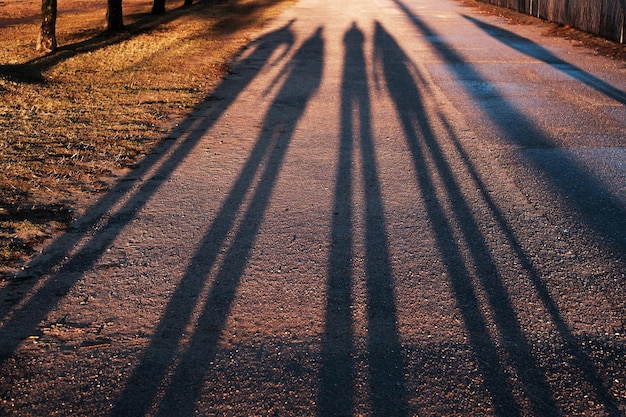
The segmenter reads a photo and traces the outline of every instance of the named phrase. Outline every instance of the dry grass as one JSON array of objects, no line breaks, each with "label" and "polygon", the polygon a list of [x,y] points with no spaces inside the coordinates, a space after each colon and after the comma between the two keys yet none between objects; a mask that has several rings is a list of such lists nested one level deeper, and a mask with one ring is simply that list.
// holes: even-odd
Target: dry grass
[{"label": "dry grass", "polygon": [[129,169],[161,140],[168,128],[204,98],[226,73],[228,62],[248,40],[250,33],[279,11],[285,0],[234,0],[213,4],[209,1],[200,2],[189,8],[177,8],[183,1],[168,3],[168,12],[162,16],[150,16],[151,1],[124,0],[126,31],[117,35],[104,34],[105,1],[66,0],[60,7],[57,31],[60,50],[52,55],[40,55],[34,51],[39,18],[36,2],[17,1],[0,3],[0,77],[0,273],[6,277],[34,253],[38,244],[66,227],[91,202],[89,197],[106,191],[124,171]]}]

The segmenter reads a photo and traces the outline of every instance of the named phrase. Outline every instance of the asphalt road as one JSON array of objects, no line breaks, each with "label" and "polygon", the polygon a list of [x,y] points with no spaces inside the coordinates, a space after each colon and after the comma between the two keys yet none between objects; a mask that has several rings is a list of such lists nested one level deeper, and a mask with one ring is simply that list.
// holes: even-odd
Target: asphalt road
[{"label": "asphalt road", "polygon": [[626,64],[601,57],[566,40],[544,36],[534,25],[515,25],[449,0],[301,0],[252,41],[214,93],[170,133],[167,141],[38,258],[22,281],[3,287],[0,297],[0,415],[107,415],[116,416],[267,415],[322,416],[371,415],[617,416],[626,414]]}]

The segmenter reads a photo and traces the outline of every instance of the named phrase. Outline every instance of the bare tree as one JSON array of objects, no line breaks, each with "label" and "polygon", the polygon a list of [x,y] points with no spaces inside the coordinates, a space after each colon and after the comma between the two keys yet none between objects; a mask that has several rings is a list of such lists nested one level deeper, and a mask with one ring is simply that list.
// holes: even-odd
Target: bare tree
[{"label": "bare tree", "polygon": [[166,9],[165,0],[154,0],[152,10],[152,14],[161,14],[165,13]]},{"label": "bare tree", "polygon": [[115,32],[120,31],[124,29],[123,17],[122,6],[122,0],[107,0],[107,30],[111,32]]},{"label": "bare tree", "polygon": [[42,0],[42,21],[36,47],[37,51],[52,52],[57,49],[56,30],[57,4],[57,0]]}]

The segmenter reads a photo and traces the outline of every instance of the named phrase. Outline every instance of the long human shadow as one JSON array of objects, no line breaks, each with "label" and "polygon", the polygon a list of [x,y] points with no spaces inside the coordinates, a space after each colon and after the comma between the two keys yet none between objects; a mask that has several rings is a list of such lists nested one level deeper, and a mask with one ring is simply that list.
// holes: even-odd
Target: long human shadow
[{"label": "long human shadow", "polygon": [[[62,62],[77,56],[94,52],[107,47],[121,43],[154,30],[168,23],[190,14],[197,13],[202,10],[220,5],[220,7],[228,7],[225,2],[204,1],[196,2],[193,6],[181,7],[164,14],[156,15],[148,13],[143,13],[133,22],[126,25],[122,32],[101,32],[90,38],[82,41],[60,46],[55,52],[34,58],[26,62],[15,64],[0,64],[0,75],[4,75],[16,81],[31,83],[44,83],[47,79],[42,75],[48,70]],[[257,8],[243,5],[239,8],[236,3],[229,7],[235,7],[243,13],[253,14]],[[218,21],[216,25],[223,32],[227,32],[232,23],[227,20]],[[268,1],[267,6],[271,5],[274,1]]]},{"label": "long human shadow", "polygon": [[[164,416],[194,416],[197,401],[200,397],[203,384],[217,353],[217,346],[248,259],[296,126],[305,110],[309,100],[320,84],[323,64],[324,43],[320,27],[296,52],[283,71],[284,82],[267,113],[258,139],[228,196],[204,237],[169,303],[153,337],[140,362],[129,379],[111,415],[115,416],[144,415],[155,399],[156,392],[171,367],[175,367],[157,414]],[[255,190],[234,238],[227,248],[223,261],[213,281],[193,335],[181,354],[177,354],[183,332],[191,319],[191,314],[199,300],[201,290],[224,247],[227,236],[233,229],[236,215],[243,209],[244,199],[249,190]],[[256,184],[252,181],[260,170],[260,176]]]},{"label": "long human shadow", "polygon": [[539,60],[547,64],[561,72],[577,80],[610,98],[622,104],[626,104],[626,92],[620,90],[614,87],[605,81],[558,57],[547,49],[536,43],[511,31],[492,25],[478,19],[465,15],[461,15],[466,19],[481,29],[487,34],[502,43],[526,55]]},{"label": "long human shadow", "polygon": [[[489,100],[485,100],[467,84],[461,83],[468,93],[477,98],[476,103],[504,135],[502,139],[526,149],[552,150],[556,156],[549,164],[541,159],[545,152],[521,151],[520,156],[538,171],[545,173],[552,187],[561,196],[561,201],[567,204],[587,226],[596,231],[605,240],[611,251],[626,258],[626,206],[590,172],[580,165],[562,150],[555,147],[553,142],[529,119],[505,98],[498,94],[491,95]],[[433,42],[432,46],[437,54],[445,61],[460,80],[472,80],[487,84],[490,82],[451,47],[444,42]],[[401,0],[393,0],[396,4],[407,16],[419,32],[428,37],[435,37],[438,33],[417,16]],[[616,91],[608,92],[615,95]]]},{"label": "long human shadow", "polygon": [[[427,115],[423,95],[412,76],[413,64],[392,36],[377,21],[375,32],[375,47],[377,64],[381,69],[391,96],[402,124],[415,169],[420,193],[430,219],[439,251],[447,271],[449,281],[462,316],[472,348],[477,358],[477,363],[485,380],[485,386],[491,395],[496,414],[502,416],[522,415],[513,394],[513,389],[504,369],[504,364],[487,329],[487,321],[482,312],[480,302],[473,285],[471,269],[465,262],[461,247],[455,234],[457,229],[465,243],[477,276],[483,287],[496,324],[505,341],[507,356],[522,384],[533,412],[538,415],[560,415],[552,393],[532,353],[531,346],[519,324],[509,296],[495,261],[477,222],[449,163]],[[436,192],[436,177],[441,179],[443,197]],[[450,210],[445,209],[443,199],[450,200]],[[432,161],[433,167],[428,167],[428,160]]]},{"label": "long human shadow", "polygon": [[371,128],[371,114],[366,67],[363,48],[364,36],[355,23],[344,36],[345,60],[343,68],[341,104],[341,134],[339,146],[339,159],[336,177],[335,198],[332,227],[332,239],[329,262],[325,331],[322,352],[322,365],[318,398],[318,414],[322,416],[352,415],[354,406],[353,324],[351,315],[353,271],[351,266],[353,250],[353,208],[351,203],[354,173],[352,169],[354,146],[360,146],[365,209],[365,278],[367,294],[367,308],[369,391],[373,416],[408,416],[408,397],[404,375],[405,365],[403,361],[398,329],[394,289],[382,196]]},{"label": "long human shadow", "polygon": [[329,258],[324,337],[322,343],[322,358],[318,396],[318,416],[352,416],[354,408],[354,359],[355,353],[354,332],[352,320],[353,258],[353,209],[352,205],[353,185],[353,150],[354,130],[352,122],[352,101],[357,100],[357,105],[365,100],[360,97],[364,91],[351,91],[346,88],[352,85],[348,80],[359,80],[363,83],[365,62],[362,50],[364,38],[360,30],[354,27],[344,35],[345,60],[343,70],[343,83],[341,103],[341,134],[339,144],[339,156],[335,179],[334,201]]},{"label": "long human shadow", "polygon": [[[100,199],[73,225],[74,229],[58,238],[38,257],[29,264],[28,271],[36,271],[35,275],[20,284],[20,289],[24,295],[1,312],[0,317],[3,322],[0,332],[0,365],[11,356],[23,338],[35,332],[38,325],[56,305],[60,298],[68,292],[74,284],[82,278],[82,273],[92,268],[123,228],[132,221],[136,212],[140,210],[198,143],[202,136],[229,107],[264,67],[275,52],[284,47],[283,55],[293,46],[294,38],[290,23],[251,42],[252,52],[234,66],[234,70],[238,75],[225,79],[208,98],[193,111],[169,136],[157,150],[142,161],[137,168],[119,181],[118,185]],[[31,295],[29,291],[45,279],[44,283]],[[27,293],[29,298],[23,301]]]},{"label": "long human shadow", "polygon": [[[562,316],[545,283],[524,250],[521,244],[495,203],[491,198],[471,163],[470,159],[446,122],[445,117],[441,116],[442,121],[448,132],[456,149],[464,162],[500,229],[518,258],[521,266],[527,273],[539,297],[564,343],[564,349],[572,364],[578,369],[610,416],[621,416],[617,400],[602,378],[589,356],[583,351]],[[609,236],[615,241],[623,237],[624,209],[619,202],[612,199],[609,192],[586,172],[572,161],[566,160],[563,165],[551,168],[537,167],[546,170],[547,174],[554,176],[553,181],[562,191],[563,195],[580,200],[578,206],[591,226],[601,231],[607,231],[612,227],[616,228],[616,233]],[[533,128],[531,123],[518,113],[513,108],[503,97],[496,97],[497,103],[496,107],[504,110],[505,117],[499,118],[485,107],[485,111],[506,131],[507,124],[523,123],[522,129],[533,134],[538,147],[550,147],[550,140]],[[461,58],[454,50],[443,43],[439,42],[432,45],[447,62],[454,63],[451,67],[461,77],[467,77],[474,80],[482,80],[481,75]],[[588,74],[581,73],[581,81],[619,101],[622,93],[602,81]],[[535,58],[567,68],[573,69],[570,64],[561,61],[539,45],[530,46]],[[434,35],[434,31],[398,0],[394,0],[423,34]],[[593,206],[580,201],[590,201],[590,196],[601,204],[608,206],[597,211]],[[561,175],[556,178],[555,171],[561,169],[570,174],[573,179],[563,180]],[[584,183],[589,185],[585,187],[578,187],[573,183],[578,178],[582,178]],[[501,36],[510,36],[523,44],[527,40],[515,38],[514,34],[505,31]],[[624,254],[623,244],[617,243],[617,250]],[[599,216],[605,216],[604,222],[598,226]],[[597,217],[586,214],[595,212]],[[479,100],[480,105],[487,106]],[[576,190],[574,194],[570,190]]]},{"label": "long human shadow", "polygon": [[499,228],[518,260],[521,270],[526,272],[540,300],[551,318],[551,322],[555,327],[564,344],[563,348],[572,366],[579,369],[600,402],[604,404],[610,416],[620,416],[618,403],[600,376],[595,366],[589,357],[579,346],[576,338],[568,327],[556,303],[550,294],[549,290],[538,271],[500,209],[489,193],[472,162],[453,130],[443,115],[439,116],[454,146]]}]

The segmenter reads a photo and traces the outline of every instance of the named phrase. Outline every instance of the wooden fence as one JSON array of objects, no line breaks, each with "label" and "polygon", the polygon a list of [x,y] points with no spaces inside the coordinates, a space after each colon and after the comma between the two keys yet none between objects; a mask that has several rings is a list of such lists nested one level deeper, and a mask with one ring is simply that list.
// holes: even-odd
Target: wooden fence
[{"label": "wooden fence", "polygon": [[626,0],[478,0],[480,1],[505,7],[547,20],[571,26],[621,43],[625,43],[625,18]]}]

